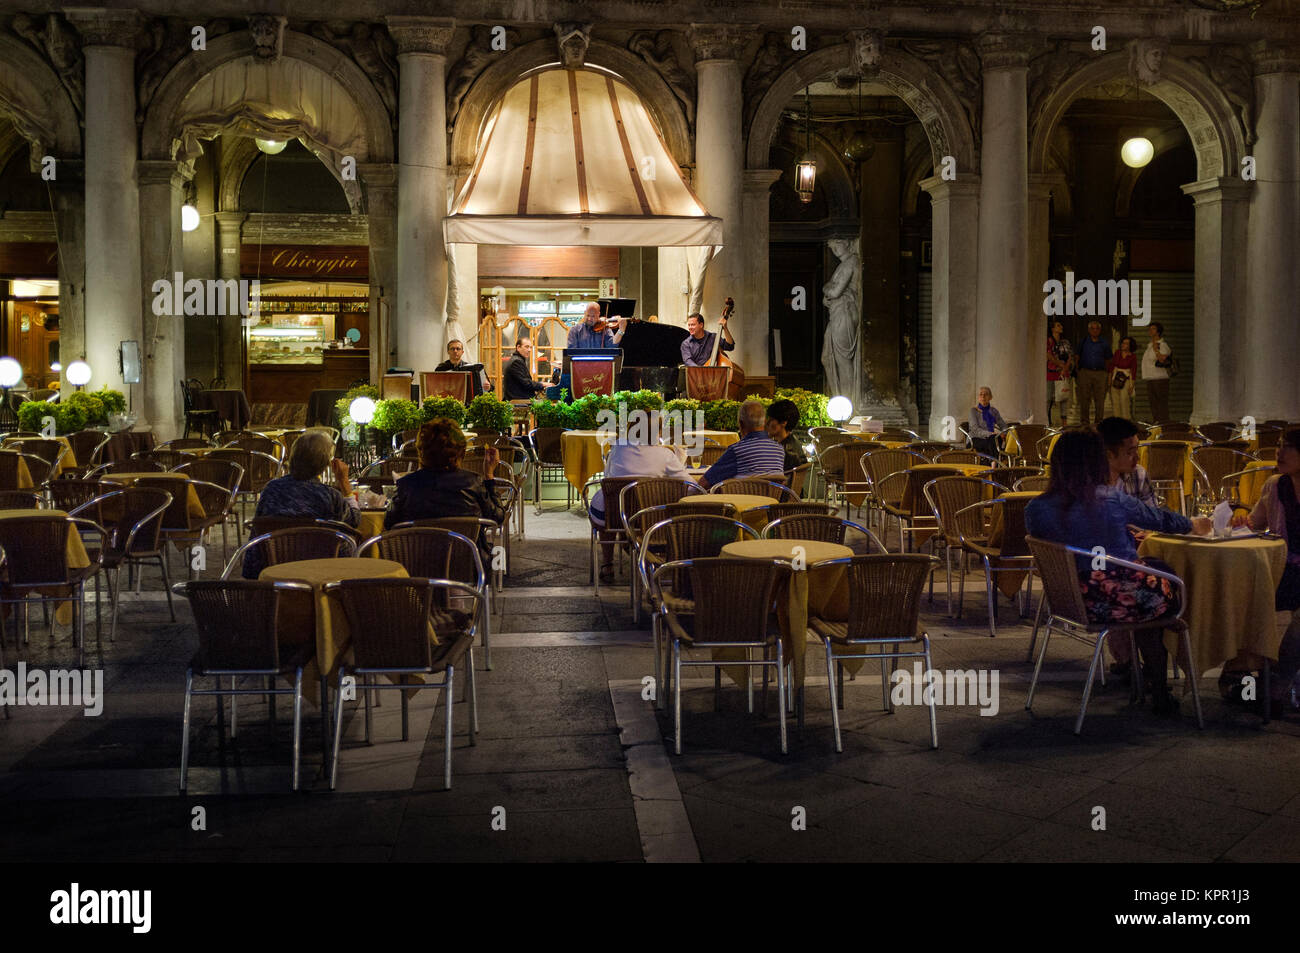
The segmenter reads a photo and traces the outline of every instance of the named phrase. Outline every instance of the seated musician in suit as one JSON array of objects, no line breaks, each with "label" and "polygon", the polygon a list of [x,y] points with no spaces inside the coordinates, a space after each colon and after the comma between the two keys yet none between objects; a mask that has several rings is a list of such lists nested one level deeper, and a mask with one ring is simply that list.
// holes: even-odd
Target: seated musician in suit
[{"label": "seated musician in suit", "polygon": [[596,332],[591,328],[600,318],[600,304],[591,301],[586,307],[583,320],[570,329],[566,346],[571,349],[594,349],[619,347],[627,325],[622,319],[618,319],[619,328],[615,333],[607,328],[602,332]]},{"label": "seated musician in suit", "polygon": [[529,362],[533,342],[528,338],[523,338],[516,341],[514,355],[508,363],[505,372],[505,400],[528,400],[545,391],[545,385],[533,380],[529,368]]},{"label": "seated musician in suit", "polygon": [[463,358],[465,348],[463,342],[457,339],[453,339],[448,342],[447,347],[448,359],[435,366],[435,371],[440,372],[445,371],[468,370],[470,365]]},{"label": "seated musician in suit", "polygon": [[[704,320],[701,314],[697,312],[688,316],[686,325],[689,335],[681,344],[681,354],[685,366],[706,366],[712,355],[716,332],[706,332],[704,328]],[[735,342],[727,326],[727,318],[721,317],[719,323],[724,339],[720,346],[720,350],[729,351],[734,349]]]}]

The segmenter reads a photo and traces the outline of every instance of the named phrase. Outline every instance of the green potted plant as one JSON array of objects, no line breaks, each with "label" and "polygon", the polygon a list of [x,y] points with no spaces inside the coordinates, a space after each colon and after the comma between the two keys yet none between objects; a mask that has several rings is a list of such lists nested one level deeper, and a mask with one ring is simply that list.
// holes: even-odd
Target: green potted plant
[{"label": "green potted plant", "polygon": [[805,430],[819,426],[829,426],[833,424],[826,409],[829,398],[825,395],[800,388],[783,388],[775,391],[775,399],[789,399],[798,407],[800,414],[799,427]]},{"label": "green potted plant", "polygon": [[537,428],[551,428],[574,429],[572,408],[562,400],[557,402],[539,398],[532,401],[531,408]]},{"label": "green potted plant", "polygon": [[86,414],[82,408],[74,404],[57,403],[46,401],[29,401],[20,405],[18,409],[20,429],[38,432],[42,430],[42,421],[47,416],[54,417],[56,432],[61,435],[77,432],[86,426]]},{"label": "green potted plant", "polygon": [[375,430],[387,436],[411,429],[418,429],[424,419],[421,408],[409,399],[388,399],[377,401],[373,418],[369,425]]},{"label": "green potted plant", "polygon": [[463,426],[467,415],[467,409],[465,404],[453,397],[428,397],[423,402],[421,408],[423,421],[445,418],[455,421],[459,425]]},{"label": "green potted plant", "polygon": [[352,401],[361,396],[368,397],[378,402],[380,396],[378,386],[368,385],[359,385],[348,390],[345,396],[336,401],[335,408],[341,427],[345,429],[354,424],[349,415],[349,408]]},{"label": "green potted plant", "polygon": [[514,407],[492,394],[485,393],[474,397],[468,405],[466,420],[468,428],[478,432],[497,433],[508,433],[514,425]]},{"label": "green potted plant", "polygon": [[617,403],[614,396],[598,394],[589,394],[574,401],[570,406],[573,416],[573,429],[594,430],[599,427],[599,413],[603,410],[610,410],[617,414]]},{"label": "green potted plant", "polygon": [[108,423],[105,405],[101,397],[93,393],[79,391],[68,395],[61,401],[71,407],[77,407],[83,412],[88,426],[103,426]]},{"label": "green potted plant", "polygon": [[738,431],[738,414],[740,402],[732,400],[718,400],[704,403],[701,408],[704,412],[705,418],[705,429],[724,431]]}]

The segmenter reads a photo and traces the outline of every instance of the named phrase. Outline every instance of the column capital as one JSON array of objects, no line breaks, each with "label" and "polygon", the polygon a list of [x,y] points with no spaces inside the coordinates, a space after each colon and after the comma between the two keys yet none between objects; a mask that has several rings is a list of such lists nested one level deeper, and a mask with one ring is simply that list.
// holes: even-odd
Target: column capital
[{"label": "column capital", "polygon": [[944,201],[957,197],[965,197],[978,200],[980,188],[981,178],[979,174],[964,174],[955,180],[946,180],[939,176],[933,176],[919,181],[918,186],[930,194],[932,202]]},{"label": "column capital", "polygon": [[387,27],[397,46],[399,56],[414,53],[444,56],[455,32],[455,20],[451,18],[444,18],[417,16],[387,16],[386,21]]},{"label": "column capital", "polygon": [[396,188],[398,177],[397,166],[392,163],[366,163],[358,166],[357,170],[360,178],[367,190],[373,189]]},{"label": "column capital", "polygon": [[781,170],[775,169],[745,169],[744,173],[743,188],[748,193],[766,193],[775,182],[779,180],[782,174]]},{"label": "column capital", "polygon": [[214,218],[219,228],[226,229],[239,229],[248,217],[249,212],[243,211],[219,211],[214,214]]},{"label": "column capital", "polygon": [[65,16],[81,35],[83,47],[100,46],[119,47],[134,50],[142,21],[138,11],[88,7],[65,9]]},{"label": "column capital", "polygon": [[1249,47],[1255,75],[1263,75],[1275,73],[1300,73],[1300,48],[1295,45],[1272,40],[1260,40]]},{"label": "column capital", "polygon": [[1226,176],[1202,180],[1180,186],[1181,191],[1193,198],[1195,205],[1208,205],[1220,202],[1248,202],[1254,190],[1250,184],[1235,176]]},{"label": "column capital", "polygon": [[754,35],[754,28],[728,24],[704,24],[692,23],[686,36],[695,53],[697,63],[712,60],[726,60],[735,61],[741,54],[746,44]]},{"label": "column capital", "polygon": [[165,184],[175,188],[181,188],[188,179],[181,164],[171,160],[138,160],[136,164],[137,180],[138,185],[142,187],[147,186]]},{"label": "column capital", "polygon": [[1024,34],[1006,33],[984,33],[979,36],[975,45],[981,61],[982,70],[987,70],[1027,68],[1030,59],[1043,52],[1041,39]]},{"label": "column capital", "polygon": [[1059,190],[1068,189],[1068,182],[1064,174],[1060,172],[1049,172],[1045,173],[1030,173],[1027,177],[1030,197],[1046,199]]}]

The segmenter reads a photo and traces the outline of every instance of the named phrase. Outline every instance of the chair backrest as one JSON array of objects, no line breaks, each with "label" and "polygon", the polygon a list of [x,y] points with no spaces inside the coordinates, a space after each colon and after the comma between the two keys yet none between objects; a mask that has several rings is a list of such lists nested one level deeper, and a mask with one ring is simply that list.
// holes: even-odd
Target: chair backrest
[{"label": "chair backrest", "polygon": [[643,541],[645,548],[663,542],[669,560],[679,560],[718,556],[723,546],[741,539],[753,539],[758,537],[753,529],[739,520],[719,516],[691,514],[672,518],[653,525],[646,532]]},{"label": "chair backrest", "polygon": [[[42,501],[40,495],[34,492],[26,490],[0,490],[0,510],[9,509],[40,509]],[[68,510],[72,507],[64,506],[56,501],[55,508]]]},{"label": "chair backrest", "polygon": [[917,554],[896,554],[862,555],[813,564],[819,566],[845,564],[850,601],[847,632],[849,639],[879,639],[895,637],[901,640],[913,640],[918,638],[920,601],[927,578],[939,562],[935,557]]},{"label": "chair backrest", "polygon": [[65,479],[57,479],[49,482],[48,489],[54,508],[71,512],[83,504],[116,488],[96,481]]},{"label": "chair backrest", "polygon": [[173,499],[172,495],[164,490],[136,485],[100,496],[85,508],[99,514],[99,522],[112,533],[107,548],[114,552],[125,554],[150,553],[158,551],[164,516]]},{"label": "chair backrest", "polygon": [[1076,560],[1063,544],[1034,537],[1026,536],[1026,543],[1034,558],[1051,612],[1056,616],[1081,626],[1087,627],[1090,623],[1080,587],[1080,581]]},{"label": "chair backrest", "polygon": [[51,478],[54,465],[44,458],[36,455],[23,452],[21,456],[26,466],[34,486],[41,487]]},{"label": "chair backrest", "polygon": [[883,448],[873,450],[861,458],[861,468],[868,482],[873,486],[892,473],[899,472],[929,461],[922,455],[908,450]]},{"label": "chair backrest", "polygon": [[1203,424],[1196,428],[1200,434],[1212,442],[1217,442],[1231,440],[1240,432],[1241,428],[1239,423],[1228,421],[1219,421]]},{"label": "chair backrest", "polygon": [[22,440],[17,449],[24,454],[36,456],[52,465],[56,464],[62,456],[66,454],[68,448],[60,441],[55,439],[35,438]]},{"label": "chair backrest", "polygon": [[701,466],[708,467],[718,462],[727,449],[715,443],[705,443],[700,450],[699,458]]},{"label": "chair backrest", "polygon": [[263,435],[250,430],[241,429],[219,431],[214,438],[217,445],[223,447],[238,439],[247,438],[266,439]]},{"label": "chair backrest", "polygon": [[624,530],[622,510],[620,508],[622,490],[626,486],[638,481],[638,477],[605,477],[600,481],[605,519],[605,530],[610,532]]},{"label": "chair backrest", "polygon": [[1018,467],[995,467],[970,474],[999,484],[1007,489],[1012,489],[1018,481],[1026,477],[1043,475],[1043,468],[1035,466],[1020,466]]},{"label": "chair backrest", "polygon": [[788,515],[768,523],[762,534],[763,538],[812,540],[850,546],[857,552],[887,552],[886,547],[871,530],[853,521],[826,514]]},{"label": "chair backrest", "polygon": [[[992,499],[1006,488],[995,482],[971,476],[941,476],[925,483],[923,487],[925,498],[934,514],[945,537],[952,541],[960,537],[974,538],[982,535],[983,521],[979,511],[966,509],[977,503]],[[962,510],[968,511],[959,517]]]},{"label": "chair backrest", "polygon": [[16,451],[6,449],[0,451],[0,489],[14,490],[18,489],[19,462],[23,460],[23,455]]},{"label": "chair backrest", "polygon": [[1187,422],[1170,421],[1157,422],[1158,428],[1158,436],[1159,440],[1190,438],[1203,439],[1197,428]]},{"label": "chair backrest", "polygon": [[357,544],[355,538],[337,529],[323,526],[311,525],[282,528],[250,538],[234,555],[225,570],[228,575],[242,557],[246,558],[249,550],[259,548],[263,558],[262,566],[267,566],[294,561],[356,556]]},{"label": "chair backrest", "polygon": [[1023,498],[1014,498],[998,497],[993,501],[994,511],[993,521],[1001,524],[1001,537],[999,552],[1001,558],[1023,557],[1031,555],[1025,540],[1027,532],[1024,517],[1025,509],[1031,500]]},{"label": "chair backrest", "polygon": [[1184,466],[1191,447],[1183,441],[1164,439],[1144,442],[1140,445],[1146,449],[1146,461],[1145,466],[1150,480],[1182,483]]},{"label": "chair backrest", "polygon": [[364,475],[379,475],[389,477],[394,477],[420,468],[419,458],[415,455],[396,454],[374,463],[365,468]]},{"label": "chair backrest", "polygon": [[193,393],[189,384],[185,379],[180,379],[179,384],[183,400],[183,410],[187,413],[191,412],[194,408]]},{"label": "chair backrest", "polygon": [[880,433],[876,439],[894,442],[900,441],[915,442],[920,440],[919,433],[906,428],[894,427],[886,427]]},{"label": "chair backrest", "polygon": [[1050,476],[1042,474],[1038,474],[1023,477],[1015,482],[1013,489],[1017,491],[1046,491],[1050,483]]},{"label": "chair backrest", "polygon": [[710,489],[713,494],[737,494],[769,497],[780,502],[794,502],[799,498],[786,486],[772,479],[768,479],[761,476],[741,477],[724,480]]},{"label": "chair backrest", "polygon": [[187,478],[184,482],[170,477],[142,477],[135,482],[135,486],[168,492],[172,498],[162,517],[162,529],[174,532],[187,531],[193,527],[188,504],[188,486],[192,481]]},{"label": "chair backrest", "polygon": [[935,462],[937,457],[941,454],[955,452],[953,444],[945,442],[927,441],[913,441],[903,448],[920,454],[926,457],[928,461]]},{"label": "chair backrest", "polygon": [[[484,591],[486,577],[478,547],[471,536],[443,528],[423,526],[389,530],[367,541],[357,552],[360,557],[372,551],[380,558],[395,561],[403,565],[410,577],[453,580],[470,586],[480,592]],[[441,591],[436,596],[445,597],[448,593]]]},{"label": "chair backrest", "polygon": [[243,490],[260,493],[267,483],[283,474],[284,470],[283,464],[273,455],[254,450],[247,450],[249,465],[244,474]]},{"label": "chair backrest", "polygon": [[991,468],[995,467],[996,461],[990,457],[972,449],[949,449],[934,454],[931,462],[942,463],[955,463],[986,464]]},{"label": "chair backrest", "polygon": [[1231,448],[1211,446],[1193,449],[1191,456],[1194,463],[1205,479],[1205,493],[1216,494],[1228,474],[1244,470],[1255,460],[1250,454]]},{"label": "chair backrest", "polygon": [[181,451],[210,448],[213,446],[211,442],[203,438],[176,438],[159,445],[158,449],[162,450]]},{"label": "chair backrest", "polygon": [[766,642],[775,586],[779,579],[790,571],[789,565],[780,561],[719,557],[669,561],[656,572],[656,576],[685,572],[695,599],[693,610],[693,637],[696,642]]},{"label": "chair backrest", "polygon": [[28,586],[65,584],[68,577],[67,544],[74,523],[66,517],[34,515],[30,517],[19,517],[0,520],[0,551],[4,552],[9,586]]},{"label": "chair backrest", "polygon": [[796,498],[801,499],[809,476],[812,470],[813,464],[809,462],[797,466],[786,472],[787,484]]},{"label": "chair backrest", "polygon": [[216,484],[235,492],[239,490],[244,470],[241,464],[233,460],[207,457],[188,462],[176,468],[176,472],[185,474],[193,479]]},{"label": "chair backrest", "polygon": [[119,461],[115,461],[104,465],[99,472],[100,476],[116,473],[158,473],[165,472],[165,468],[157,462],[152,460],[145,460],[130,459]]},{"label": "chair backrest", "polygon": [[98,461],[103,448],[108,442],[110,438],[108,434],[94,430],[83,430],[69,435],[67,438],[73,454],[79,465],[91,464]]},{"label": "chair backrest", "polygon": [[346,580],[328,585],[323,590],[341,602],[348,619],[356,668],[364,670],[430,669],[433,663],[433,648],[430,638],[430,615],[433,608],[435,587],[461,588],[460,583],[424,578]]},{"label": "chair backrest", "polygon": [[1045,437],[1050,437],[1050,428],[1045,425],[1021,423],[1009,428],[1009,433],[1014,433],[1018,449],[1017,456],[1029,465],[1036,465],[1043,461],[1039,444]]},{"label": "chair backrest", "polygon": [[624,518],[628,536],[633,545],[639,548],[647,532],[658,523],[686,516],[715,516],[735,520],[737,516],[737,508],[733,503],[722,501],[710,501],[699,503],[672,503],[646,507]]},{"label": "chair backrest", "polygon": [[173,470],[182,465],[198,459],[196,455],[177,450],[163,449],[153,449],[132,454],[132,461],[146,461],[156,464],[165,470]]},{"label": "chair backrest", "polygon": [[632,514],[649,507],[664,505],[677,502],[690,495],[704,494],[705,490],[696,481],[661,477],[645,477],[628,484],[620,491],[619,511],[624,514]]},{"label": "chair backrest", "polygon": [[779,502],[749,509],[745,512],[751,523],[761,521],[764,526],[774,520],[790,516],[803,515],[834,515],[838,508],[831,504],[817,501],[798,501],[796,502]]},{"label": "chair backrest", "polygon": [[282,530],[304,527],[315,527],[335,531],[347,536],[359,545],[365,539],[360,531],[342,522],[310,517],[264,516],[254,516],[248,523],[250,536],[260,536]]},{"label": "chair backrest", "polygon": [[842,428],[836,427],[814,427],[809,430],[810,437],[815,441],[825,438],[832,439],[834,443],[842,442],[842,436],[845,432]]},{"label": "chair backrest", "polygon": [[283,459],[284,451],[284,446],[272,438],[260,435],[240,436],[223,444],[223,446],[241,448],[271,456],[278,460]]},{"label": "chair backrest", "polygon": [[1254,454],[1256,459],[1262,461],[1276,461],[1279,448],[1276,446],[1261,446]]},{"label": "chair backrest", "polygon": [[203,671],[274,671],[280,669],[280,654],[277,624],[281,602],[293,596],[309,605],[312,595],[311,587],[303,583],[224,579],[220,580],[197,580],[175,584],[172,590],[188,599],[192,608],[199,637],[199,657]]},{"label": "chair backrest", "polygon": [[566,429],[559,427],[540,427],[532,430],[529,434],[537,460],[541,464],[555,467],[563,465],[562,444],[562,436]]}]

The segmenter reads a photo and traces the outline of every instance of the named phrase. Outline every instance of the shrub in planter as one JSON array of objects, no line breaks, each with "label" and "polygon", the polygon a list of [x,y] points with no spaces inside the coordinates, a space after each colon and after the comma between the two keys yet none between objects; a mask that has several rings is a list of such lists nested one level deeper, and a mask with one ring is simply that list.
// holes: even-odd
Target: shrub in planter
[{"label": "shrub in planter", "polygon": [[701,407],[705,415],[705,429],[725,431],[738,431],[738,413],[740,402],[732,400],[719,400],[705,403]]},{"label": "shrub in planter", "polygon": [[105,387],[94,392],[92,396],[99,398],[103,405],[104,411],[104,422],[107,422],[108,415],[117,414],[125,414],[127,410],[127,402],[125,396],[122,392]]},{"label": "shrub in planter", "polygon": [[634,410],[649,411],[662,409],[664,405],[663,396],[654,391],[643,389],[636,391],[617,391],[613,396],[616,410],[620,403],[626,403],[629,413]]},{"label": "shrub in planter", "polygon": [[77,407],[83,412],[88,426],[107,425],[107,413],[103,400],[96,394],[85,392],[75,392],[66,396],[62,402],[71,407]]},{"label": "shrub in planter", "polygon": [[827,395],[798,388],[783,388],[775,391],[775,399],[788,399],[795,403],[800,413],[799,425],[802,430],[818,426],[833,426],[826,409],[829,399]]},{"label": "shrub in planter", "polygon": [[473,398],[468,405],[466,420],[469,428],[476,431],[507,432],[512,428],[514,420],[514,410],[512,405],[491,394],[482,394]]},{"label": "shrub in planter", "polygon": [[599,425],[598,415],[601,410],[610,410],[617,414],[617,403],[613,395],[589,394],[574,401],[570,406],[573,416],[573,429],[592,430],[598,429]]},{"label": "shrub in planter", "polygon": [[421,406],[423,422],[441,418],[451,419],[459,425],[463,426],[467,415],[467,407],[454,397],[429,397],[424,400]]},{"label": "shrub in planter", "polygon": [[413,401],[406,399],[389,399],[377,401],[374,416],[369,426],[386,435],[398,433],[404,430],[418,428],[424,420],[421,409]]},{"label": "shrub in planter", "polygon": [[538,428],[548,428],[557,427],[567,429],[574,429],[573,421],[574,417],[570,406],[562,401],[556,402],[539,398],[532,401],[531,409]]},{"label": "shrub in planter", "polygon": [[86,426],[86,416],[83,409],[73,404],[56,403],[47,401],[29,401],[20,405],[18,409],[20,429],[38,432],[42,430],[42,419],[47,416],[54,416],[56,431],[59,435],[77,432]]}]

